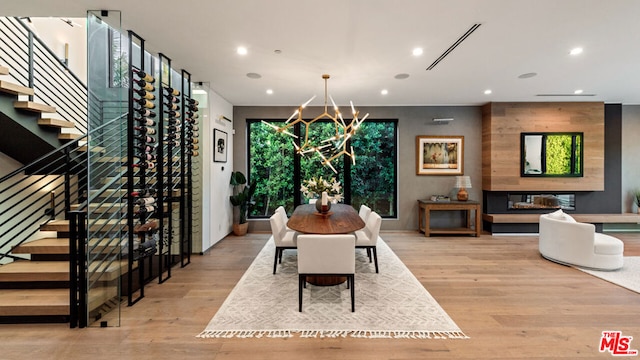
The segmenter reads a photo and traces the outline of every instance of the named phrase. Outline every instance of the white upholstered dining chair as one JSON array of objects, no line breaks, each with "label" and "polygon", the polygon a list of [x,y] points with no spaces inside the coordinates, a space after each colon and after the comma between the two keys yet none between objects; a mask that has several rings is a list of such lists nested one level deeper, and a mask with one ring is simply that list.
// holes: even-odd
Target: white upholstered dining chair
[{"label": "white upholstered dining chair", "polygon": [[381,225],[381,216],[375,212],[373,210],[368,217],[364,228],[355,232],[356,240],[356,248],[365,248],[370,262],[372,261],[372,254],[374,259],[376,273],[379,273],[377,254],[377,242],[379,238],[379,233]]},{"label": "white upholstered dining chair", "polygon": [[368,218],[368,217],[371,213],[372,209],[367,206],[363,204],[362,204],[359,210],[359,216],[362,220],[366,222]]},{"label": "white upholstered dining chair", "polygon": [[292,230],[287,230],[286,223],[282,221],[282,216],[276,212],[270,218],[270,223],[275,246],[275,253],[273,271],[275,275],[277,264],[281,262],[283,251],[286,249],[296,249],[296,239],[297,233]]},{"label": "white upholstered dining chair", "polygon": [[279,214],[282,220],[285,225],[285,228],[289,231],[291,231],[291,229],[287,226],[286,225],[289,219],[285,209],[283,206],[279,206],[275,211],[276,214]]},{"label": "white upholstered dining chair", "polygon": [[355,312],[355,287],[354,283],[355,275],[355,259],[354,255],[355,241],[355,236],[348,234],[333,235],[307,234],[301,234],[297,237],[298,255],[299,289],[298,293],[299,303],[299,311],[302,312],[303,287],[306,287],[306,280],[307,276],[347,276],[347,287],[350,288],[351,300],[351,311]]}]

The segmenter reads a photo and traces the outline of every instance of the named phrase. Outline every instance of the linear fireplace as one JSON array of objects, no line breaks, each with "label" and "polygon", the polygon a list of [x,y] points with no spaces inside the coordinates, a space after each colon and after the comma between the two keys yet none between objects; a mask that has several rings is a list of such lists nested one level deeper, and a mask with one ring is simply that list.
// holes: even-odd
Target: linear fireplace
[{"label": "linear fireplace", "polygon": [[509,193],[507,197],[508,201],[507,210],[551,210],[555,209],[570,210],[568,211],[575,210],[575,194],[561,194],[539,193],[516,193],[518,194]]}]

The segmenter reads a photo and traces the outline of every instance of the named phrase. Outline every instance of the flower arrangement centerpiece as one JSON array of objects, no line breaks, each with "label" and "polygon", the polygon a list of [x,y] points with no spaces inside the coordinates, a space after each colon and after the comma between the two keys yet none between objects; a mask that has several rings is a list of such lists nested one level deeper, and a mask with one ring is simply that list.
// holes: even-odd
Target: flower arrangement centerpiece
[{"label": "flower arrangement centerpiece", "polygon": [[316,206],[319,210],[323,193],[326,193],[327,199],[329,203],[328,205],[330,208],[330,203],[336,203],[343,200],[342,187],[339,181],[338,181],[333,177],[327,180],[320,176],[321,177],[313,177],[308,180],[304,180],[300,190],[304,196],[310,199],[317,199]]}]

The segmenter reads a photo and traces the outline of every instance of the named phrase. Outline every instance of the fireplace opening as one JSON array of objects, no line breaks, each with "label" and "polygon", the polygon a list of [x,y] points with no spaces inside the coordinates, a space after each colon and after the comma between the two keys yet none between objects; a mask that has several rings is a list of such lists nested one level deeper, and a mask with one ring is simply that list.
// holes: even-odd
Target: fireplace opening
[{"label": "fireplace opening", "polygon": [[508,210],[524,210],[551,209],[575,210],[575,194],[559,194],[537,193],[524,193],[519,194],[508,194]]}]

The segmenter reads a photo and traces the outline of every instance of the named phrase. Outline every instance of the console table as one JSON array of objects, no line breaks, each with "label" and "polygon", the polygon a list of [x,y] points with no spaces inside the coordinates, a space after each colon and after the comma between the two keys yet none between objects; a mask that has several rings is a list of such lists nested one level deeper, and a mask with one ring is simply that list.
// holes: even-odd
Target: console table
[{"label": "console table", "polygon": [[[418,228],[425,233],[425,237],[428,237],[432,234],[467,234],[476,236],[480,236],[481,226],[481,214],[480,203],[477,201],[456,201],[452,200],[448,202],[442,202],[427,200],[418,200],[418,206],[419,210],[418,219]],[[453,210],[458,211],[463,210],[466,214],[466,227],[460,228],[431,228],[430,223],[430,216],[431,211],[451,211]],[[471,211],[475,211],[475,226],[472,228],[471,217]]]}]

